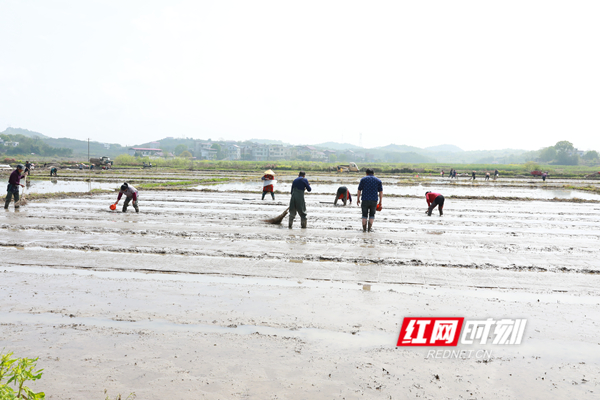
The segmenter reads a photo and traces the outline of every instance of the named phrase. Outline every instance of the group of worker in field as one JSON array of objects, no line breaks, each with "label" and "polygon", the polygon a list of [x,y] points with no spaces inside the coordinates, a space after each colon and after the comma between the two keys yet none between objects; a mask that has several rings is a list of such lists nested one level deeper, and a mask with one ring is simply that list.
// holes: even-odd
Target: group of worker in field
[{"label": "group of worker in field", "polygon": [[[7,189],[7,194],[4,208],[8,209],[11,202],[14,198],[14,206],[16,210],[20,208],[19,200],[20,198],[19,191],[19,187],[26,187],[21,182],[21,180],[26,178],[30,173],[30,169],[34,166],[27,161],[25,165],[19,164],[9,177]],[[120,188],[116,203],[110,209],[116,209],[116,206],[125,194],[125,199],[122,211],[126,212],[130,203],[132,204],[136,212],[139,212],[138,199],[139,195],[137,189],[125,182]],[[51,176],[56,176],[56,169],[54,166],[51,170]]]},{"label": "group of worker in field", "polygon": [[[373,169],[366,169],[366,176],[359,181],[357,193],[357,206],[361,206],[362,214],[362,230],[371,232],[376,212],[382,210],[383,186],[382,181],[374,175]],[[292,228],[295,217],[300,214],[301,228],[307,228],[307,216],[304,195],[305,191],[313,191],[304,171],[300,171],[298,177],[292,182],[289,209],[289,218],[288,227]],[[9,207],[11,201],[14,197],[15,208],[19,208],[19,187],[25,187],[19,182],[28,175],[31,164],[25,166],[19,164],[11,174],[9,178],[5,203],[5,210]],[[139,210],[138,200],[139,194],[136,188],[126,182],[120,188],[116,202],[110,208],[114,210],[124,195],[125,199],[122,211],[126,212],[130,202],[137,213]],[[443,215],[444,197],[438,193],[426,192],[426,199],[428,206],[427,214],[431,216],[433,209],[438,206],[440,215]],[[275,173],[271,170],[267,170],[262,177],[263,185],[263,201],[266,193],[270,193],[273,200],[275,199],[274,193]],[[334,206],[341,200],[344,206],[348,203],[352,204],[352,197],[349,190],[346,186],[342,186],[337,189]]]},{"label": "group of worker in field", "polygon": [[[362,216],[362,228],[364,232],[372,232],[376,212],[382,210],[383,187],[382,181],[376,177],[375,178],[373,169],[366,169],[366,176],[361,179],[358,186],[356,205],[361,206]],[[294,179],[291,186],[291,196],[289,206],[289,214],[288,227],[292,229],[296,214],[300,215],[301,228],[307,228],[307,215],[304,195],[306,191],[311,192],[312,189],[304,171],[300,171],[297,178]],[[443,216],[444,198],[441,194],[428,191],[426,194],[426,199],[428,206],[427,214],[431,216],[434,209],[438,206],[439,214]],[[263,193],[262,198],[264,201],[265,193],[270,193],[274,201],[274,172],[271,170],[267,170],[262,178],[263,183]],[[347,203],[352,204],[352,197],[349,189],[345,185],[338,188],[335,196],[334,205],[336,205],[340,199],[345,207]]]}]

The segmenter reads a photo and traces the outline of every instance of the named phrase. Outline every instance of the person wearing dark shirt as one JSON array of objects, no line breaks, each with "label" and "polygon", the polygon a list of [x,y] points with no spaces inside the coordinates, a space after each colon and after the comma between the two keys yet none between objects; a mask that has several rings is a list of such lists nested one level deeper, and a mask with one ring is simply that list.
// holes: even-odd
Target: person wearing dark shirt
[{"label": "person wearing dark shirt", "polygon": [[433,209],[437,206],[441,217],[443,214],[444,198],[441,194],[428,191],[427,193],[426,191],[426,200],[428,205],[428,209],[427,212],[428,216],[431,216],[432,214]]},{"label": "person wearing dark shirt", "polygon": [[476,178],[476,172],[474,171],[472,171],[472,180],[474,181]]},{"label": "person wearing dark shirt", "polygon": [[366,176],[362,178],[358,186],[357,199],[357,205],[360,206],[362,201],[362,223],[363,231],[367,232],[367,219],[368,221],[368,231],[371,231],[375,216],[377,205],[381,206],[383,193],[382,184],[381,180],[375,177],[373,169],[366,169]]},{"label": "person wearing dark shirt", "polygon": [[344,206],[346,206],[348,199],[351,205],[352,203],[352,198],[350,192],[347,187],[343,186],[342,186],[337,189],[336,197],[333,205],[337,205],[338,200],[342,200]]},{"label": "person wearing dark shirt", "polygon": [[24,169],[23,165],[18,164],[16,170],[12,172],[9,178],[7,189],[7,194],[5,202],[5,209],[8,209],[12,198],[14,197],[15,209],[19,208],[18,202],[19,200],[19,186],[24,187],[19,181],[26,176],[22,174]]},{"label": "person wearing dark shirt", "polygon": [[289,228],[291,229],[293,225],[293,222],[297,213],[300,215],[301,221],[301,228],[307,228],[307,216],[304,195],[305,189],[309,192],[312,190],[308,181],[305,177],[305,172],[300,170],[298,177],[293,181],[291,189],[291,196],[289,210]]},{"label": "person wearing dark shirt", "polygon": [[30,170],[32,166],[32,164],[28,161],[26,161],[25,166],[25,168],[24,173],[28,175],[30,174]]}]

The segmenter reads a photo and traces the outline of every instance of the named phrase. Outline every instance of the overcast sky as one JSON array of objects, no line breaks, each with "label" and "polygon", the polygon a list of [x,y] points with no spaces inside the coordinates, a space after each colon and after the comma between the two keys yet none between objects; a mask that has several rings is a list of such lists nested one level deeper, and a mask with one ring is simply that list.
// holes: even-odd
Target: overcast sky
[{"label": "overcast sky", "polygon": [[328,141],[353,143],[371,147],[394,143],[423,147],[449,143],[467,150],[511,148],[538,149],[567,139],[580,149],[600,149],[600,1],[387,1],[213,1],[1,0],[0,5],[0,132],[9,126],[25,128],[55,137],[71,137],[132,145],[169,136],[238,140],[255,138],[276,139],[295,144],[313,144]]}]

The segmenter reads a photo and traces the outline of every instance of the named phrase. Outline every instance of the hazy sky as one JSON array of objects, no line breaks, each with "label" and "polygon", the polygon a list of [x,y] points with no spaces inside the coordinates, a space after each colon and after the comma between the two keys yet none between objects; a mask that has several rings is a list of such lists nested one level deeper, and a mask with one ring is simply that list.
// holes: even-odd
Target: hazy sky
[{"label": "hazy sky", "polygon": [[359,132],[365,148],[395,143],[422,147],[450,143],[467,150],[511,148],[536,149],[567,139],[581,149],[600,149],[600,1],[388,1],[181,1],[1,0],[0,5],[0,132],[9,126],[25,128],[56,137],[70,137],[131,145],[168,136],[240,140],[255,138],[277,139],[298,145],[333,141],[359,144]]}]

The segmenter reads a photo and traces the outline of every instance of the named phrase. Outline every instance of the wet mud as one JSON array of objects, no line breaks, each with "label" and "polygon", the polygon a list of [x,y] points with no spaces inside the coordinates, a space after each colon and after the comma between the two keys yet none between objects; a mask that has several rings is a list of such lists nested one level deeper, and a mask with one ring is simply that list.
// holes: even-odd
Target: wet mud
[{"label": "wet mud", "polygon": [[[443,216],[426,217],[424,198],[383,198],[384,210],[377,214],[372,234],[361,232],[359,207],[326,205],[333,197],[316,192],[306,196],[309,229],[264,224],[262,220],[278,215],[287,207],[288,195],[262,201],[259,193],[179,191],[140,191],[140,214],[108,210],[117,194],[107,194],[33,202],[15,212],[12,208],[0,214],[0,346],[21,356],[38,357],[45,376],[33,386],[44,389],[49,399],[103,398],[103,393],[135,394],[142,399],[268,399],[301,398],[321,399],[472,398],[595,398],[598,392],[600,300],[600,206],[593,203],[560,203],[532,200],[447,200]],[[459,345],[459,350],[490,350],[491,358],[427,359],[427,348],[395,347],[403,317],[464,317],[468,319],[526,318],[528,323],[521,346]]]}]

